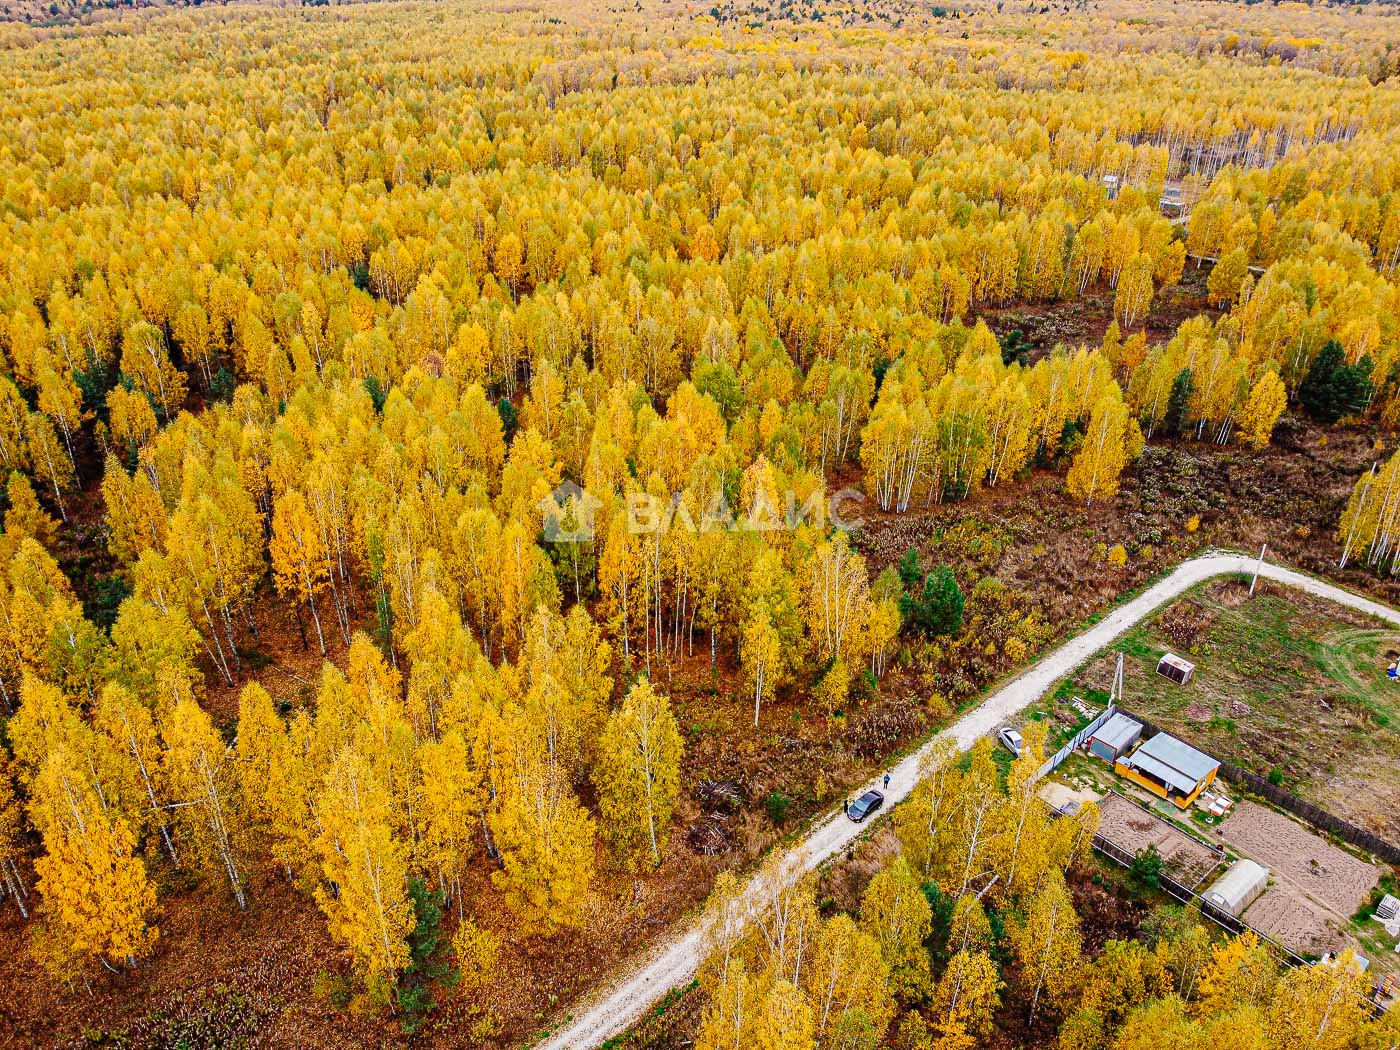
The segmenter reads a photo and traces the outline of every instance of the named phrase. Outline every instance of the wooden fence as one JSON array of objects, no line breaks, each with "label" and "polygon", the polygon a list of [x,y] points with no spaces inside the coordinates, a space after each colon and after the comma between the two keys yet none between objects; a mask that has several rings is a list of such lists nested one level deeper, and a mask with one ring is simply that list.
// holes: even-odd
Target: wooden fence
[{"label": "wooden fence", "polygon": [[[1219,770],[1220,777],[1261,797],[1273,804],[1296,815],[1320,831],[1331,834],[1365,850],[1392,865],[1400,865],[1400,848],[1340,818],[1309,803],[1288,791],[1249,771],[1222,761]],[[1124,714],[1142,724],[1146,733],[1153,734],[1165,731],[1139,715],[1123,710]]]}]

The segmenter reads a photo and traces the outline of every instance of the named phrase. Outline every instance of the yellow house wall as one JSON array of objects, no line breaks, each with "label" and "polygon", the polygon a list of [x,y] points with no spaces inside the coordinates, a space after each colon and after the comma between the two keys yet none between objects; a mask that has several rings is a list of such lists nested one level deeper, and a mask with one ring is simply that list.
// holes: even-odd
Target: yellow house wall
[{"label": "yellow house wall", "polygon": [[1170,801],[1179,808],[1184,810],[1190,807],[1205,788],[1215,781],[1217,770],[1213,770],[1197,784],[1193,791],[1183,799],[1172,798],[1164,787],[1120,763],[1115,763],[1115,770],[1118,774],[1149,791],[1155,795]]}]

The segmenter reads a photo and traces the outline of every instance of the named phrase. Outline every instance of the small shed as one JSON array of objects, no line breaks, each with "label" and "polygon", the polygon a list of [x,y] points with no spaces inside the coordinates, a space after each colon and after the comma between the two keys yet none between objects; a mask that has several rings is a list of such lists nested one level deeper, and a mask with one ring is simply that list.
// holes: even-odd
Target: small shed
[{"label": "small shed", "polygon": [[1092,755],[1112,764],[1131,750],[1141,737],[1143,729],[1142,724],[1120,712],[1115,714],[1091,736],[1088,742],[1088,749]]},{"label": "small shed", "polygon": [[1203,790],[1215,780],[1220,765],[1219,761],[1169,734],[1159,733],[1137,747],[1135,751],[1119,759],[1114,766],[1116,772],[1183,809],[1190,807]]},{"label": "small shed", "polygon": [[1377,907],[1374,915],[1381,920],[1391,920],[1400,915],[1400,900],[1389,894],[1385,894]]},{"label": "small shed", "polygon": [[1237,918],[1267,889],[1269,870],[1251,860],[1241,859],[1233,864],[1202,896],[1205,901]]},{"label": "small shed", "polygon": [[1189,682],[1194,671],[1194,664],[1168,651],[1161,658],[1157,666],[1157,673],[1181,686]]}]

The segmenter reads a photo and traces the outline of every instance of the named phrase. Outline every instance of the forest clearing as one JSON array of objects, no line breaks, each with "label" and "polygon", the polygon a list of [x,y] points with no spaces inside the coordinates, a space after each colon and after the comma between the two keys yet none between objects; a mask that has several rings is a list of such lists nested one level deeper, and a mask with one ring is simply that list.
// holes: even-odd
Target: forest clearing
[{"label": "forest clearing", "polygon": [[[1268,779],[1324,809],[1387,840],[1400,842],[1400,684],[1386,677],[1388,663],[1400,649],[1400,632],[1333,604],[1266,584],[1252,599],[1237,581],[1217,581],[1184,598],[1122,640],[1115,649],[1126,654],[1123,706],[1182,736],[1214,755]],[[1179,652],[1197,665],[1193,680],[1182,688],[1155,674],[1157,658],[1167,651]],[[1106,695],[1112,679],[1114,658],[1110,653],[1075,678],[1089,696]]]},{"label": "forest clearing", "polygon": [[[517,1046],[535,1043],[702,915],[724,919],[681,967],[699,976],[666,1033],[710,1050],[1034,1047],[1249,1046],[1392,1047],[1396,1015],[1371,1016],[1371,982],[1350,964],[1282,970],[1266,948],[1163,909],[1142,875],[1101,869],[1090,850],[1098,807],[1054,821],[1033,793],[1040,728],[1017,759],[977,742],[1140,613],[1146,595],[1209,549],[1253,552],[1394,607],[1400,603],[1400,26],[1389,4],[931,4],[894,0],[432,2],[182,4],[0,0],[0,1030],[16,1046]],[[1123,642],[1134,663],[1169,630],[1195,631],[1203,673],[1189,702],[1142,698],[1228,746],[1249,745],[1290,788],[1389,834],[1397,706],[1375,674],[1400,634],[1267,588],[1250,604],[1206,578]],[[841,823],[840,802],[889,771],[898,808],[865,839]],[[782,864],[804,842],[834,867]]]}]

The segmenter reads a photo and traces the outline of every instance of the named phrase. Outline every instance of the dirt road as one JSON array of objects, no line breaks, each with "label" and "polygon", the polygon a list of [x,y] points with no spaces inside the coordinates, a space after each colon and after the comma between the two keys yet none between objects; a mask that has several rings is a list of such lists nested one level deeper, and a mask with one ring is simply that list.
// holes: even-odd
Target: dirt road
[{"label": "dirt road", "polygon": [[[1110,611],[1104,618],[1001,687],[941,734],[951,734],[963,750],[1035,701],[1066,675],[1164,604],[1205,580],[1231,574],[1254,573],[1256,558],[1233,554],[1209,553],[1190,559],[1144,592]],[[539,1050],[585,1050],[627,1030],[653,1004],[672,989],[688,985],[698,970],[703,949],[702,930],[694,924],[653,949],[634,972],[595,998],[538,1045]],[[816,824],[805,838],[791,848],[792,860],[807,870],[818,868],[854,840],[863,829],[838,810]],[[1260,576],[1322,597],[1399,626],[1400,612],[1298,572],[1264,562]],[[923,755],[932,746],[931,742],[893,767],[887,793],[886,811],[913,791]],[[850,798],[879,783],[873,781],[848,791]]]}]

